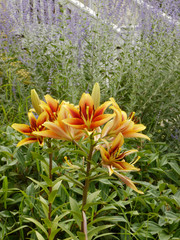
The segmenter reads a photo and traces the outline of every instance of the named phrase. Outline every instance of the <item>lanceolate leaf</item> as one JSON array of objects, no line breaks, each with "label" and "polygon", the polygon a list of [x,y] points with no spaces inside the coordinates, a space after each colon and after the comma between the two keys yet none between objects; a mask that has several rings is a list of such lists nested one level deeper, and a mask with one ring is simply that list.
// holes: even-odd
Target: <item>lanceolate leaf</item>
[{"label": "lanceolate leaf", "polygon": [[36,220],[32,218],[24,218],[27,220],[31,222],[32,222],[43,231],[46,235],[47,237],[48,235],[48,233],[44,226],[39,222]]},{"label": "lanceolate leaf", "polygon": [[46,240],[44,238],[39,232],[35,231],[36,235],[38,239],[39,240]]},{"label": "lanceolate leaf", "polygon": [[36,180],[30,177],[27,177],[39,186],[40,186],[48,195],[49,191],[45,185],[43,183]]},{"label": "lanceolate leaf", "polygon": [[100,231],[104,230],[113,226],[112,224],[110,225],[99,226],[94,228],[88,232],[88,240],[91,240],[95,235],[99,234]]},{"label": "lanceolate leaf", "polygon": [[66,224],[62,223],[58,223],[58,226],[64,231],[68,234],[70,235],[68,236],[72,237],[69,239],[78,240],[78,238],[68,229]]},{"label": "lanceolate leaf", "polygon": [[40,200],[44,213],[46,217],[47,219],[48,217],[48,204],[46,200],[41,196],[40,195]]},{"label": "lanceolate leaf", "polygon": [[74,218],[79,227],[81,226],[82,216],[82,214],[79,208],[79,206],[76,200],[71,197],[69,198],[70,202],[71,210]]},{"label": "lanceolate leaf", "polygon": [[126,224],[127,221],[124,217],[120,216],[102,216],[104,217],[99,217],[95,219],[94,220],[94,221],[87,225],[91,225],[98,222],[102,222],[104,221],[107,222],[105,221],[110,222],[116,222],[114,223],[121,222],[125,222]]}]

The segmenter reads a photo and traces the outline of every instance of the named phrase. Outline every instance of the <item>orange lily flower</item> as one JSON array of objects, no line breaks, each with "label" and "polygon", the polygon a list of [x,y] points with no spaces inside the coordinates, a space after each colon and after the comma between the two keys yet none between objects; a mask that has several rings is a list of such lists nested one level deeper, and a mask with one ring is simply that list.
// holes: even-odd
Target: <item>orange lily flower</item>
[{"label": "orange lily flower", "polygon": [[39,116],[37,120],[32,112],[29,112],[28,115],[29,120],[30,124],[30,126],[25,124],[17,124],[15,123],[10,126],[19,132],[29,136],[31,136],[20,141],[17,145],[17,147],[19,147],[23,145],[32,143],[37,142],[42,146],[43,144],[43,137],[34,135],[33,132],[34,131],[41,131],[45,129],[45,128],[42,124],[48,120],[48,115],[46,112],[42,112]]},{"label": "orange lily flower", "polygon": [[[137,152],[138,151],[134,149],[127,151],[121,153],[121,146],[123,145],[124,141],[123,135],[120,133],[119,133],[116,138],[115,138],[111,144],[112,145],[107,144],[107,150],[102,146],[100,147],[100,151],[102,159],[102,164],[107,167],[109,171],[109,175],[112,175],[113,173],[119,177],[125,184],[137,192],[142,194],[142,192],[138,190],[132,181],[127,177],[119,173],[120,172],[138,171],[141,169],[134,167],[135,162],[137,162],[137,160],[136,160],[131,163],[127,163],[124,159],[124,157],[135,152]],[[119,172],[114,171],[113,167],[119,170]]]},{"label": "orange lily flower", "polygon": [[66,108],[69,112],[71,114],[72,118],[68,118],[63,120],[64,123],[72,127],[79,129],[86,129],[90,131],[102,125],[111,119],[114,115],[112,114],[104,114],[104,111],[108,108],[112,101],[108,101],[101,105],[95,109],[93,99],[91,95],[86,93],[83,93],[81,98],[79,102],[79,108],[78,108],[71,104],[66,104]]},{"label": "orange lily flower", "polygon": [[113,106],[110,108],[114,110],[115,116],[114,118],[107,123],[106,124],[103,129],[102,132],[102,137],[109,136],[115,136],[119,133],[121,132],[125,138],[130,138],[134,137],[139,138],[144,138],[148,140],[150,140],[150,138],[144,134],[140,133],[139,132],[143,131],[146,127],[142,124],[137,124],[133,121],[134,113],[132,114],[131,118],[127,118],[127,114],[119,108],[118,104],[117,104],[113,98],[109,99],[111,100],[113,105]]},{"label": "orange lily flower", "polygon": [[53,122],[53,121],[57,119],[58,113],[60,109],[59,101],[53,98],[48,94],[44,96],[44,97],[46,101],[47,102],[41,101],[41,104],[39,105],[43,110],[47,112],[49,116],[49,120]]},{"label": "orange lily flower", "polygon": [[68,118],[70,114],[69,113],[65,107],[65,103],[63,102],[62,102],[59,107],[59,109],[57,118],[58,119],[53,122],[48,121],[43,124],[47,129],[47,130],[42,131],[38,132],[40,131],[33,132],[34,135],[39,136],[52,138],[56,139],[72,141],[73,140],[78,140],[84,136],[85,136],[85,134],[83,130],[76,129],[69,126],[63,122],[63,120]]}]

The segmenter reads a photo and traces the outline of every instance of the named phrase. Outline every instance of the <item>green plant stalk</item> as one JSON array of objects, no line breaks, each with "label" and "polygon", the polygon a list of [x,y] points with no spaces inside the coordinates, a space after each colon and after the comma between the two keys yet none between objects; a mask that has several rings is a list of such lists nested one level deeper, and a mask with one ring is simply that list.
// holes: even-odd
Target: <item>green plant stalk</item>
[{"label": "green plant stalk", "polygon": [[[49,178],[52,182],[52,165],[53,153],[51,153],[53,152],[49,153]],[[49,203],[48,205],[49,209],[48,214],[48,219],[50,223],[51,221],[51,217],[52,207],[52,203]],[[48,240],[50,239],[51,232],[51,228],[52,227],[48,228]],[[49,195],[51,194],[52,190],[52,186],[49,186]],[[48,147],[51,148],[51,144],[52,143],[48,142]]]},{"label": "green plant stalk", "polygon": [[[92,142],[93,138],[93,134],[91,134],[90,137],[90,149],[89,154],[87,160],[86,176],[83,192],[82,207],[82,212],[84,211],[85,213],[84,206],[85,206],[87,201],[87,197],[90,181],[90,174],[91,166],[91,162],[94,146]],[[81,227],[81,231],[84,232],[84,223],[82,220]]]}]

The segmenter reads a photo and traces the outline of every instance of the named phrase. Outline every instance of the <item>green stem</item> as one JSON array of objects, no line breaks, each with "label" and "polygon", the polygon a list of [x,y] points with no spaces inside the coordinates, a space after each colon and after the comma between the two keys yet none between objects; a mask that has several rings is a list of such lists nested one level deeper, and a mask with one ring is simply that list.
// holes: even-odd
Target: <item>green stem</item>
[{"label": "green stem", "polygon": [[[84,187],[83,193],[82,206],[82,211],[84,211],[85,213],[84,206],[85,206],[87,202],[87,198],[88,192],[90,181],[90,174],[91,166],[91,162],[94,146],[92,143],[93,137],[93,133],[90,137],[91,144],[89,154],[87,158],[87,162],[86,175]],[[81,227],[81,231],[84,232],[83,222],[82,221]]]},{"label": "green stem", "polygon": [[[49,178],[51,181],[52,183],[52,164],[53,154],[51,151],[49,154]],[[48,208],[49,206],[48,217],[50,223],[51,221],[51,217],[52,207],[52,203],[49,203]],[[49,240],[51,233],[51,228],[48,228],[48,240]],[[52,186],[49,186],[49,195],[51,194],[52,190]],[[48,147],[51,148],[51,144],[52,143],[48,142]]]}]

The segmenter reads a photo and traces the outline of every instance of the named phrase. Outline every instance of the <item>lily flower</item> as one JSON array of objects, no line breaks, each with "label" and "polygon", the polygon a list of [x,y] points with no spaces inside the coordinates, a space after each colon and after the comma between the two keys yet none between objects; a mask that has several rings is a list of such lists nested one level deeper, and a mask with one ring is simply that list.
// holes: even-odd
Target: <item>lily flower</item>
[{"label": "lily flower", "polygon": [[111,101],[108,101],[99,106],[95,109],[94,103],[93,99],[91,95],[86,93],[83,93],[81,98],[79,102],[79,106],[78,108],[71,104],[66,104],[65,106],[67,110],[68,110],[72,117],[67,119],[63,120],[64,123],[74,128],[79,129],[86,129],[89,131],[93,130],[109,121],[114,115],[112,114],[104,114],[104,111],[111,105]]},{"label": "lily flower", "polygon": [[113,106],[111,106],[111,109],[113,109],[116,116],[107,123],[106,124],[102,130],[102,137],[110,136],[115,137],[113,136],[117,136],[118,133],[122,133],[125,139],[126,138],[133,138],[131,137],[140,138],[144,138],[148,140],[150,140],[150,138],[144,134],[140,133],[139,132],[143,131],[146,127],[142,124],[136,124],[133,120],[134,114],[136,113],[131,114],[131,116],[132,117],[128,118],[126,113],[120,109],[118,105],[113,98],[109,99],[112,101]]},{"label": "lily flower", "polygon": [[57,119],[58,113],[60,109],[60,106],[59,101],[53,98],[48,94],[44,96],[44,97],[46,101],[47,102],[41,101],[41,104],[39,105],[42,109],[48,113],[49,117],[49,121],[53,121],[52,122]]},{"label": "lily flower", "polygon": [[39,136],[57,139],[64,140],[72,141],[73,140],[78,140],[82,138],[85,134],[83,130],[76,129],[69,126],[63,122],[63,121],[69,117],[71,116],[65,107],[65,103],[63,102],[62,102],[59,107],[57,119],[53,122],[48,121],[43,124],[44,127],[46,127],[46,130],[42,131],[38,132],[40,131],[33,132],[34,135]]},{"label": "lily flower", "polygon": [[37,120],[32,112],[29,112],[28,115],[29,120],[30,124],[30,126],[26,124],[21,124],[13,123],[11,127],[19,132],[31,137],[29,137],[24,139],[20,141],[17,145],[17,147],[19,147],[23,145],[32,143],[37,142],[42,146],[43,144],[43,137],[41,136],[37,136],[33,134],[34,131],[38,131],[39,132],[44,130],[45,128],[42,124],[48,120],[48,115],[46,112],[42,112],[39,116]]},{"label": "lily flower", "polygon": [[[121,152],[121,148],[124,142],[123,134],[119,133],[116,138],[115,138],[111,144],[112,145],[107,144],[107,150],[102,146],[100,147],[100,151],[102,159],[102,165],[108,168],[109,172],[109,175],[112,175],[113,173],[119,177],[125,184],[137,192],[142,194],[142,192],[138,190],[132,181],[127,177],[119,173],[120,172],[138,171],[141,169],[134,167],[134,165],[138,159],[134,161],[131,163],[127,163],[124,159],[124,157],[130,154],[137,152],[137,150],[136,149],[128,150],[130,151]],[[113,170],[115,169],[114,168],[119,170],[118,172]]]}]

